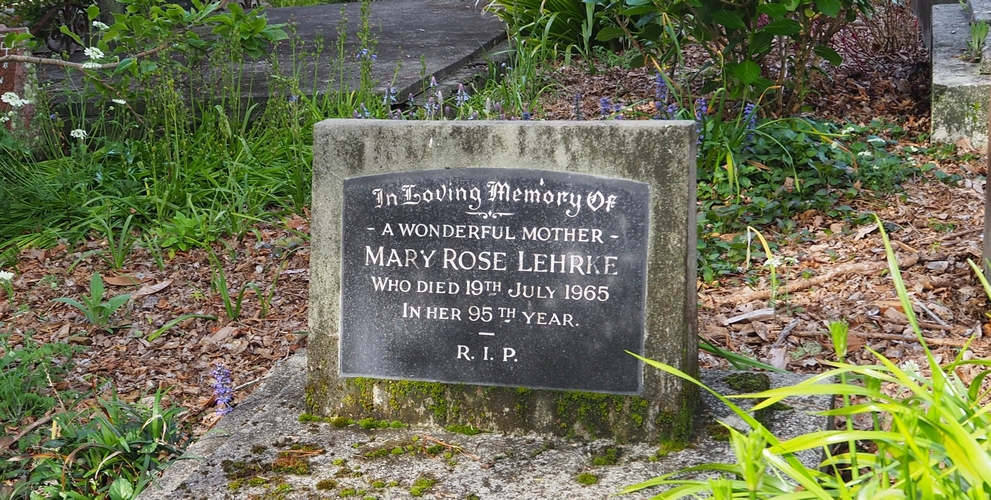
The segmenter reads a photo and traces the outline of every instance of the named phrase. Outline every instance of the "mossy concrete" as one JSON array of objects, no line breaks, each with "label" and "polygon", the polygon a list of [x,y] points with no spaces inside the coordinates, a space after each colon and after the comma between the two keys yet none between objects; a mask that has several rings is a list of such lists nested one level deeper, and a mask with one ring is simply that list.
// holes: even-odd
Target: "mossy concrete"
[{"label": "mossy concrete", "polygon": [[960,58],[970,37],[969,12],[957,4],[933,6],[932,67],[931,140],[938,142],[955,142],[960,139],[966,139],[976,149],[985,149],[988,141],[988,120],[989,98],[991,94],[991,76],[981,73],[981,65],[965,61]]},{"label": "mossy concrete", "polygon": [[678,441],[689,436],[697,397],[695,387],[643,365],[641,394],[627,396],[393,380],[353,379],[339,377],[342,202],[344,179],[357,176],[429,169],[522,168],[572,172],[647,182],[651,191],[643,355],[692,374],[697,374],[695,125],[690,121],[500,122],[427,122],[344,120],[327,120],[315,126],[310,308],[309,373],[306,403],[310,412],[323,416],[371,417],[441,425],[470,424],[485,430],[508,432],[537,432],[589,438],[608,437],[620,440]]}]

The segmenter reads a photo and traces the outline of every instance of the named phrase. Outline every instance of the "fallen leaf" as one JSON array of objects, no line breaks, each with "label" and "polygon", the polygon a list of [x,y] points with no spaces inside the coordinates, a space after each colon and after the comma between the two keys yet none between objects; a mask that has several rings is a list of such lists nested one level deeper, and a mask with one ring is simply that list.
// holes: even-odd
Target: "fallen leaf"
[{"label": "fallen leaf", "polygon": [[153,294],[158,292],[164,289],[170,285],[174,281],[170,279],[161,282],[154,285],[146,285],[141,287],[138,291],[134,292],[131,296],[131,300],[135,301],[145,296]]},{"label": "fallen leaf", "polygon": [[125,275],[108,276],[104,278],[104,282],[110,285],[117,286],[129,286],[136,285],[140,284],[140,280],[129,274],[123,274]]},{"label": "fallen leaf", "polygon": [[858,229],[857,233],[854,238],[854,240],[859,240],[876,230],[878,228],[878,224],[875,223]]}]

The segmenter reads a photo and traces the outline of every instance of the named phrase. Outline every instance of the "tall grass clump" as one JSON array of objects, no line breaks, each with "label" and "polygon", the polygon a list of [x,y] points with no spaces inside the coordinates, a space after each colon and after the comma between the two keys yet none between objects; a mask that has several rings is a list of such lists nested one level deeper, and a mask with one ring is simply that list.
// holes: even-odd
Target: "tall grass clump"
[{"label": "tall grass clump", "polygon": [[[834,499],[885,498],[979,499],[991,497],[991,441],[987,438],[991,420],[986,379],[991,370],[991,361],[965,358],[966,345],[952,362],[942,364],[925,343],[888,237],[879,223],[896,292],[912,329],[923,348],[926,362],[921,367],[909,362],[898,364],[874,351],[869,351],[876,361],[874,365],[854,365],[845,361],[847,328],[841,323],[832,323],[830,333],[838,359],[832,369],[796,385],[743,396],[763,399],[752,411],[763,409],[791,396],[818,394],[839,396],[843,404],[820,415],[845,419],[846,425],[836,429],[817,431],[782,441],[747,412],[734,405],[730,399],[713,393],[752,427],[747,434],[729,428],[736,464],[707,464],[685,469],[625,488],[624,494],[658,486],[668,487],[655,498],[682,498],[709,495],[717,499],[744,498]],[[797,452],[819,449],[825,458],[821,464],[807,465],[797,460]],[[685,374],[660,363],[644,360],[657,368],[697,383]],[[867,416],[871,427],[861,430],[851,424],[857,416]],[[977,368],[978,374],[970,380],[963,379],[960,368]],[[685,474],[716,473],[716,479],[686,478]]]}]

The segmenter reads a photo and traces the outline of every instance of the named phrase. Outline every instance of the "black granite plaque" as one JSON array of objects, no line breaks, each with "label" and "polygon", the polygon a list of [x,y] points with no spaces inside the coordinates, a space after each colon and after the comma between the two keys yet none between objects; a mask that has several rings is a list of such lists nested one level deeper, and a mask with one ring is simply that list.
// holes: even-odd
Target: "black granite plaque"
[{"label": "black granite plaque", "polygon": [[353,178],[344,180],[340,375],[632,394],[641,392],[642,365],[624,351],[641,352],[643,347],[649,207],[649,186],[641,182],[562,172],[519,169],[478,168],[472,169],[416,171]]}]

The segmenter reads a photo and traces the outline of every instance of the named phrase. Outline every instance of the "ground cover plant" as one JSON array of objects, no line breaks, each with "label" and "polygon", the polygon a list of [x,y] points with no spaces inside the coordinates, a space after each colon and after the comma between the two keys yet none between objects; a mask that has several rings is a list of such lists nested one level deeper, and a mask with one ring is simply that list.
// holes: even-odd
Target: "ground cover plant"
[{"label": "ground cover plant", "polygon": [[[715,52],[692,50],[689,26],[666,20],[654,4],[613,6],[587,4],[575,12],[538,11],[535,19],[511,26],[514,51],[506,65],[492,63],[489,83],[450,91],[430,86],[413,105],[400,106],[403,96],[373,95],[367,69],[375,63],[374,42],[366,25],[361,53],[352,54],[335,44],[339,59],[360,59],[363,87],[353,91],[304,96],[292,78],[280,80],[264,110],[242,106],[231,72],[210,80],[218,100],[189,105],[192,86],[164,54],[134,57],[146,48],[175,43],[181,26],[207,26],[222,39],[205,54],[195,36],[182,41],[178,56],[222,68],[259,52],[261,44],[226,44],[222,40],[282,38],[251,11],[216,11],[197,3],[198,14],[154,2],[137,2],[129,22],[94,27],[94,39],[78,40],[92,51],[73,70],[84,74],[77,92],[92,99],[36,96],[38,138],[3,128],[0,149],[1,270],[11,271],[0,306],[0,332],[5,336],[5,368],[32,371],[23,387],[12,382],[0,389],[21,394],[1,425],[24,436],[0,450],[4,457],[51,454],[41,466],[26,459],[10,462],[3,481],[21,496],[69,463],[85,475],[112,453],[114,467],[94,485],[67,480],[54,487],[90,496],[130,497],[185,443],[191,426],[202,431],[245,396],[273,362],[305,345],[308,253],[309,131],[315,121],[327,117],[418,119],[655,119],[677,117],[698,121],[700,140],[700,332],[706,344],[787,370],[820,370],[830,355],[854,364],[877,360],[867,347],[897,363],[924,358],[916,337],[902,335],[908,322],[906,306],[893,306],[878,255],[880,229],[888,229],[906,254],[908,289],[927,320],[917,322],[924,340],[944,360],[991,354],[984,338],[967,344],[961,339],[985,328],[983,296],[963,260],[974,255],[982,203],[974,190],[981,167],[964,147],[929,145],[925,139],[925,108],[898,100],[893,73],[877,73],[837,46],[846,63],[835,70],[832,92],[811,84],[801,103],[816,113],[798,118],[783,112],[780,104],[803,92],[765,88],[756,80],[736,91],[754,59],[738,39]],[[826,341],[823,319],[848,319],[851,328],[845,358]],[[774,318],[740,324],[726,318],[765,306],[774,292]],[[62,439],[47,447],[40,422],[56,410]],[[736,57],[714,65],[692,64],[692,56],[717,53]],[[579,33],[553,35],[565,16],[575,16]],[[691,29],[742,29],[728,18]],[[749,226],[756,226],[773,246],[766,250],[755,245]],[[64,364],[38,368],[33,351]],[[726,364],[707,352],[699,355],[705,367]],[[99,440],[107,455],[82,457]],[[665,37],[673,33],[677,51],[665,56]],[[15,115],[26,96],[6,97]],[[677,68],[703,69],[693,81]],[[874,223],[868,212],[879,212],[886,225]],[[754,261],[769,265],[746,267],[749,249]],[[162,422],[161,430],[146,430],[146,422]]]}]

